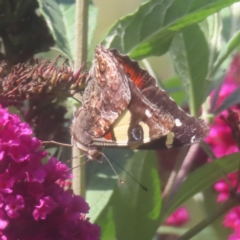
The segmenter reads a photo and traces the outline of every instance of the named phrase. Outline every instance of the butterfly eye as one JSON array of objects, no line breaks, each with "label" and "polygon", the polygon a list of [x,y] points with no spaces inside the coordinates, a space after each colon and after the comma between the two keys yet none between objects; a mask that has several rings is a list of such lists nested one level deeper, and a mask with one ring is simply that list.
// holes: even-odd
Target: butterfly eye
[{"label": "butterfly eye", "polygon": [[101,61],[99,64],[100,73],[101,71],[102,73],[105,72],[106,68],[106,62],[105,61]]}]

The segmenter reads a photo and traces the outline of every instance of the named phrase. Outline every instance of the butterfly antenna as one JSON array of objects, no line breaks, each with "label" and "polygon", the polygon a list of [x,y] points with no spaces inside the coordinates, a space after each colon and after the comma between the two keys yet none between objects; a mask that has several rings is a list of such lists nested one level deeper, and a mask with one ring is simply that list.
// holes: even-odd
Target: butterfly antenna
[{"label": "butterfly antenna", "polygon": [[53,144],[66,147],[73,147],[73,145],[71,144],[67,144],[54,141],[44,141],[41,143],[46,144]]},{"label": "butterfly antenna", "polygon": [[109,164],[113,171],[117,177],[120,183],[122,184],[125,182],[121,180],[121,179],[114,168],[112,164],[105,154],[103,153],[101,153],[105,158]]},{"label": "butterfly antenna", "polygon": [[72,96],[70,97],[79,103],[82,103],[82,97],[80,97],[80,99],[75,98],[77,97]]},{"label": "butterfly antenna", "polygon": [[85,164],[89,161],[90,161],[88,158],[87,160],[78,165],[74,167],[70,168],[72,170],[81,166]]},{"label": "butterfly antenna", "polygon": [[[66,162],[68,163],[72,160],[77,158],[81,158],[87,154],[81,154],[83,155],[73,157],[67,160]],[[86,162],[87,162],[87,161],[86,160]]]},{"label": "butterfly antenna", "polygon": [[143,185],[135,178],[119,164],[117,162],[109,157],[109,159],[111,159],[111,161],[112,161],[120,168],[130,177],[138,184],[139,184],[139,185],[143,190],[148,191],[148,189]]}]

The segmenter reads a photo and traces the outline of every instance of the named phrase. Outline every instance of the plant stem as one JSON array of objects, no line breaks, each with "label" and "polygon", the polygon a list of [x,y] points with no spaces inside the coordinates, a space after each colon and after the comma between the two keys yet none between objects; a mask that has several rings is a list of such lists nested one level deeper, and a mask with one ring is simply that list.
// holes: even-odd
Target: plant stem
[{"label": "plant stem", "polygon": [[[88,18],[88,0],[76,0],[76,26],[75,30],[76,42],[76,46],[75,53],[76,51],[74,62],[74,68],[75,70],[79,68],[83,63],[84,62],[86,62],[87,56],[87,40]],[[81,164],[84,160],[78,156],[82,155],[81,154],[78,148],[74,147],[73,146],[72,154],[72,158],[73,178],[72,187],[75,194],[78,195],[85,197],[85,164]],[[79,99],[79,95],[73,97]]]},{"label": "plant stem", "polygon": [[[175,174],[174,180],[168,190],[164,191],[164,200],[162,210],[163,215],[162,220],[163,222],[169,214],[168,209],[168,208],[177,192],[178,192],[179,188],[187,174],[188,174],[193,163],[197,152],[199,149],[199,144],[195,144],[190,147],[183,148],[183,149],[174,170]],[[182,159],[180,158],[184,158],[184,160]],[[165,186],[168,186],[169,182],[168,184]]]}]

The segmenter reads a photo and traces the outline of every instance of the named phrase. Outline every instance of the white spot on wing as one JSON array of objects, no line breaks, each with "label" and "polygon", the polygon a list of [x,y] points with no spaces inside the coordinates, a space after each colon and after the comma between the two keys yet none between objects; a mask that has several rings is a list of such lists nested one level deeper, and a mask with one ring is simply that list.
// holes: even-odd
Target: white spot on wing
[{"label": "white spot on wing", "polygon": [[142,127],[143,131],[143,138],[144,136],[143,142],[145,143],[150,142],[149,130],[149,126],[143,122],[139,122],[139,125]]},{"label": "white spot on wing", "polygon": [[178,127],[182,126],[182,122],[178,119],[175,119],[175,125]]},{"label": "white spot on wing", "polygon": [[145,113],[148,118],[151,118],[152,117],[152,113],[148,110],[150,109],[146,109]]},{"label": "white spot on wing", "polygon": [[171,148],[174,140],[174,133],[173,132],[169,132],[166,137],[166,143],[165,143],[167,148]]},{"label": "white spot on wing", "polygon": [[192,137],[190,141],[192,143],[196,142],[195,141],[196,136],[195,135],[193,136]]}]

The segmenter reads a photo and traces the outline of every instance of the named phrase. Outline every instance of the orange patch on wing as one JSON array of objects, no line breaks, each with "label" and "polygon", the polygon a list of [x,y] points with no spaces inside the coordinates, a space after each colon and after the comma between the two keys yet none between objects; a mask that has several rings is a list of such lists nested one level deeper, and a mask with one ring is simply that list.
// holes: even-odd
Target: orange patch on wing
[{"label": "orange patch on wing", "polygon": [[110,131],[103,136],[103,137],[108,140],[113,140],[113,137],[111,132]]},{"label": "orange patch on wing", "polygon": [[129,66],[129,64],[122,61],[121,62],[121,63],[123,66],[126,73],[130,75],[131,80],[136,84],[139,89],[143,89],[145,84],[145,81],[144,83],[143,78],[140,72],[136,71],[137,70]]}]

